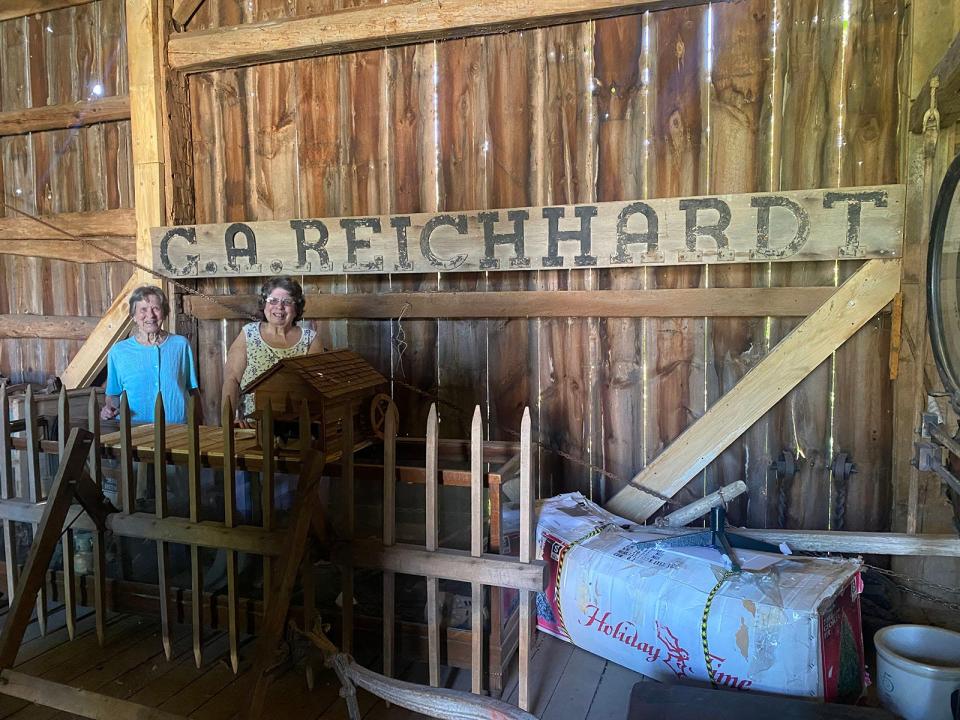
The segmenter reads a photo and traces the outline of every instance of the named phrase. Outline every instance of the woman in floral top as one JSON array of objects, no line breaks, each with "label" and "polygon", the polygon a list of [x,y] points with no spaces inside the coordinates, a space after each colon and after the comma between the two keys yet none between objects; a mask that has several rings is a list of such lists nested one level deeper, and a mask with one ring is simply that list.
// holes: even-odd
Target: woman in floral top
[{"label": "woman in floral top", "polygon": [[222,398],[230,397],[239,424],[246,427],[246,418],[252,413],[252,397],[245,395],[240,399],[240,388],[244,387],[283,358],[322,352],[323,348],[317,333],[313,330],[296,324],[302,317],[305,305],[305,300],[302,288],[297,281],[287,276],[270,278],[262,287],[259,298],[259,308],[264,320],[247,324],[229,348],[224,374]]}]

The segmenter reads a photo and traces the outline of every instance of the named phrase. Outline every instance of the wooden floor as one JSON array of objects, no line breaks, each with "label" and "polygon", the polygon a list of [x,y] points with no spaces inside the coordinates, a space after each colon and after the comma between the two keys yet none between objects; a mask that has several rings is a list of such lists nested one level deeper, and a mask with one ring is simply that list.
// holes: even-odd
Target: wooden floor
[{"label": "wooden floor", "polygon": [[[226,635],[212,633],[201,669],[195,668],[189,626],[178,626],[174,639],[173,660],[164,660],[157,619],[115,615],[109,622],[105,648],[98,647],[92,612],[83,613],[77,623],[77,639],[68,642],[63,609],[51,610],[47,634],[41,638],[36,623],[31,623],[17,659],[16,670],[38,677],[157,708],[199,720],[229,720],[240,715],[249,687],[248,677],[253,651],[252,641],[241,649],[241,673],[234,677],[228,662]],[[546,720],[612,719],[625,717],[629,690],[642,676],[554,638],[538,634],[532,661],[531,687],[534,701],[534,714]],[[346,705],[339,697],[339,684],[331,672],[318,670],[313,691],[307,690],[304,669],[289,670],[274,680],[266,705],[270,717],[315,720],[347,719]],[[33,720],[71,717],[62,713],[0,694],[0,719]],[[388,708],[384,703],[361,691],[359,701],[365,720],[395,720],[422,717],[395,706]],[[445,687],[469,690],[469,672],[449,670],[442,676]],[[418,683],[426,680],[426,667],[417,663],[404,668],[404,678]],[[509,679],[503,698],[516,704],[516,677]]]}]

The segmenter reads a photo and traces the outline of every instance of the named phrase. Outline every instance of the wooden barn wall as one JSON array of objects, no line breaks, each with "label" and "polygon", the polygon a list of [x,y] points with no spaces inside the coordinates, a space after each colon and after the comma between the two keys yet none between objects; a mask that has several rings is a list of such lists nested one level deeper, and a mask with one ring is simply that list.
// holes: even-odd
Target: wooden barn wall
[{"label": "wooden barn wall", "polygon": [[[89,4],[0,22],[0,112],[84,100],[127,93],[124,0],[101,0]],[[36,215],[133,207],[130,123],[126,121],[104,123],[73,130],[44,131],[0,138],[0,180],[3,202],[0,217],[16,215],[7,205]],[[0,313],[101,316],[131,274],[131,268],[123,263],[76,264],[64,261],[0,254]],[[0,339],[0,374],[17,381],[45,382],[49,376],[60,374],[83,343],[77,340]]]},{"label": "wooden barn wall", "polygon": [[[897,0],[744,0],[532,30],[201,74],[190,79],[197,222],[475,209],[900,182],[897,161],[902,4]],[[511,439],[526,403],[531,406],[540,439],[541,495],[577,489],[601,501],[616,491],[750,370],[798,321],[779,319],[595,319],[336,321],[317,323],[328,345],[351,345],[393,378],[403,434],[422,434],[429,399],[406,385],[439,399],[442,433],[464,437],[474,404],[483,406],[490,438]],[[881,314],[737,441],[679,496],[686,500],[743,477],[750,485],[749,497],[732,508],[735,519],[756,526],[886,528],[890,493],[891,391],[888,375],[889,317]],[[308,292],[367,293],[388,290],[502,290],[837,285],[859,266],[854,262],[443,275],[305,278]],[[319,0],[206,0],[189,30],[333,10],[340,5]],[[198,346],[208,417],[216,417],[225,351],[242,323],[201,321]],[[845,503],[831,513],[837,483],[829,469],[833,455],[842,450],[858,465]],[[798,457],[798,474],[781,492],[769,464],[784,450]],[[210,280],[200,286],[210,292],[252,292],[251,280]]]}]

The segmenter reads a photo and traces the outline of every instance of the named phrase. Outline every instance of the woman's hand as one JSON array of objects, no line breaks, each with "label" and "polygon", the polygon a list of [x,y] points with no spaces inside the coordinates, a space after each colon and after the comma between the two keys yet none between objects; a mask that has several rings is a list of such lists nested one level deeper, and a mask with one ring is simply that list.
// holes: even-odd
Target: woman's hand
[{"label": "woman's hand", "polygon": [[118,408],[108,404],[103,407],[100,412],[100,416],[101,420],[112,420],[120,413]]},{"label": "woman's hand", "polygon": [[252,429],[255,427],[252,422],[244,418],[236,418],[233,423],[233,427],[237,429]]}]

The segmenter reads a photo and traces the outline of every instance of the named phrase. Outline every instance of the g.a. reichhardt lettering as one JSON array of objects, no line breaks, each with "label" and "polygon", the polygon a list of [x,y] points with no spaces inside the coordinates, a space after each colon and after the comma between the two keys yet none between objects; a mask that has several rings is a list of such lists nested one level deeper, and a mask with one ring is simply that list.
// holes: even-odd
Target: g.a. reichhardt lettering
[{"label": "g.a. reichhardt lettering", "polygon": [[516,209],[335,218],[316,218],[160,228],[152,231],[155,269],[169,276],[230,276],[285,272],[308,274],[493,271],[800,260],[826,260],[859,257],[897,257],[900,248],[904,190],[902,185],[588,204]]}]

